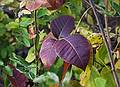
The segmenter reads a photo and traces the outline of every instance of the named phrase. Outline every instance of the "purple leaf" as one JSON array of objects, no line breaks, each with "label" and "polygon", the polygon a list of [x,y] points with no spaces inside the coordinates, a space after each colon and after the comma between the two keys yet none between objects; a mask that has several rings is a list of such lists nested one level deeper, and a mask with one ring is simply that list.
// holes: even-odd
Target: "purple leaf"
[{"label": "purple leaf", "polygon": [[66,62],[74,65],[83,69],[85,69],[89,61],[90,56],[91,46],[86,38],[85,38],[81,35],[72,35],[64,38],[62,38],[56,42],[55,46],[57,54]]},{"label": "purple leaf", "polygon": [[51,34],[53,33],[49,33],[48,35],[43,42],[42,45],[39,55],[41,59],[41,60],[45,66],[49,68],[55,61],[57,56],[56,51],[55,53],[54,45],[56,41],[55,37]]},{"label": "purple leaf", "polygon": [[2,79],[0,76],[0,87],[4,87],[3,77]]},{"label": "purple leaf", "polygon": [[8,65],[13,69],[13,76],[11,76],[7,75],[12,84],[13,87],[27,87],[27,84],[29,81],[25,75],[19,71],[11,64]]},{"label": "purple leaf", "polygon": [[74,18],[71,16],[61,16],[57,18],[52,21],[50,27],[51,25],[51,30],[53,34],[56,38],[62,37],[66,37],[71,33],[75,26],[74,22]]}]

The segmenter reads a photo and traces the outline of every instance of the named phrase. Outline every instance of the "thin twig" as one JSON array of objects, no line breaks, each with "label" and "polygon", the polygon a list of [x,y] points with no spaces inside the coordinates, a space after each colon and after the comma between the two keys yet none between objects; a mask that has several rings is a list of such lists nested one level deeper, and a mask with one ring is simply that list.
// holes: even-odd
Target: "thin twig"
[{"label": "thin twig", "polygon": [[83,14],[78,22],[78,23],[75,30],[77,30],[82,20],[85,15],[91,8],[90,6]]},{"label": "thin twig", "polygon": [[[105,23],[105,27],[107,39],[110,47],[112,49],[110,37],[108,27],[108,18],[106,14],[104,15]],[[107,11],[108,9],[108,5],[109,1],[108,0],[104,0],[105,5],[106,9]]]},{"label": "thin twig", "polygon": [[96,11],[95,6],[93,0],[89,0],[89,2],[93,10],[94,14],[96,18],[96,20],[98,24],[100,30],[105,44],[107,49],[110,62],[111,66],[114,79],[117,87],[120,87],[119,79],[118,78],[117,74],[115,70],[114,61],[113,60],[112,51],[110,47],[106,37],[105,34],[104,30],[103,29],[103,25],[102,27],[101,22]]}]

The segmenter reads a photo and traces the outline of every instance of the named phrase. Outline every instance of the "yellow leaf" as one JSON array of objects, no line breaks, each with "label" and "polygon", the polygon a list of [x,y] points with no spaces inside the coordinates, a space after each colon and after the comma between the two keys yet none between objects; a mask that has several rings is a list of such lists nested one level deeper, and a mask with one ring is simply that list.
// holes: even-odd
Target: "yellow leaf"
[{"label": "yellow leaf", "polygon": [[27,56],[25,60],[26,61],[29,63],[33,62],[35,59],[34,46],[30,48]]}]

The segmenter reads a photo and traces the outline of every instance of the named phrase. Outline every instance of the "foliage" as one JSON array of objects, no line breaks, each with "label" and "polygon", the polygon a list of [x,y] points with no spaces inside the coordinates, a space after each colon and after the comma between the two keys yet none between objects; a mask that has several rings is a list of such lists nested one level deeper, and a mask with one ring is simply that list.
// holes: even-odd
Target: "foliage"
[{"label": "foliage", "polygon": [[[24,87],[28,86],[33,87],[89,87],[116,87],[111,68],[110,64],[109,55],[107,50],[106,45],[103,40],[101,32],[100,32],[94,15],[88,1],[82,0],[0,0],[0,87]],[[111,49],[113,54],[115,67],[117,73],[120,80],[120,19],[120,0],[109,0],[107,9],[104,2],[107,0],[94,0],[97,12],[101,20],[101,24],[104,28],[104,32],[109,33],[111,42]],[[108,20],[107,19],[108,25],[108,32],[105,28],[104,15],[106,15]]]}]

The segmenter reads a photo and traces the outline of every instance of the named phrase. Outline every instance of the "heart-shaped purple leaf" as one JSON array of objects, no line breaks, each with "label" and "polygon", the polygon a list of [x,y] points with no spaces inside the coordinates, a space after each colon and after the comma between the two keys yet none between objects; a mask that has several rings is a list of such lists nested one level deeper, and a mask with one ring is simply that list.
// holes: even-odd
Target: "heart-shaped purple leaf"
[{"label": "heart-shaped purple leaf", "polygon": [[51,30],[53,34],[56,38],[62,37],[66,37],[71,33],[75,26],[74,22],[74,18],[71,16],[64,15],[66,16],[61,16],[57,18],[52,21],[50,26],[51,28]]},{"label": "heart-shaped purple leaf", "polygon": [[57,54],[66,62],[74,65],[83,69],[85,69],[89,61],[90,56],[91,46],[87,39],[85,38],[81,35],[70,35],[67,37],[59,39],[61,40],[56,41],[55,47],[56,49]]},{"label": "heart-shaped purple leaf", "polygon": [[49,33],[43,42],[41,48],[39,55],[41,59],[41,60],[46,67],[48,68],[55,62],[57,55],[54,48],[54,45],[56,41],[55,37],[51,34],[53,33]]}]

